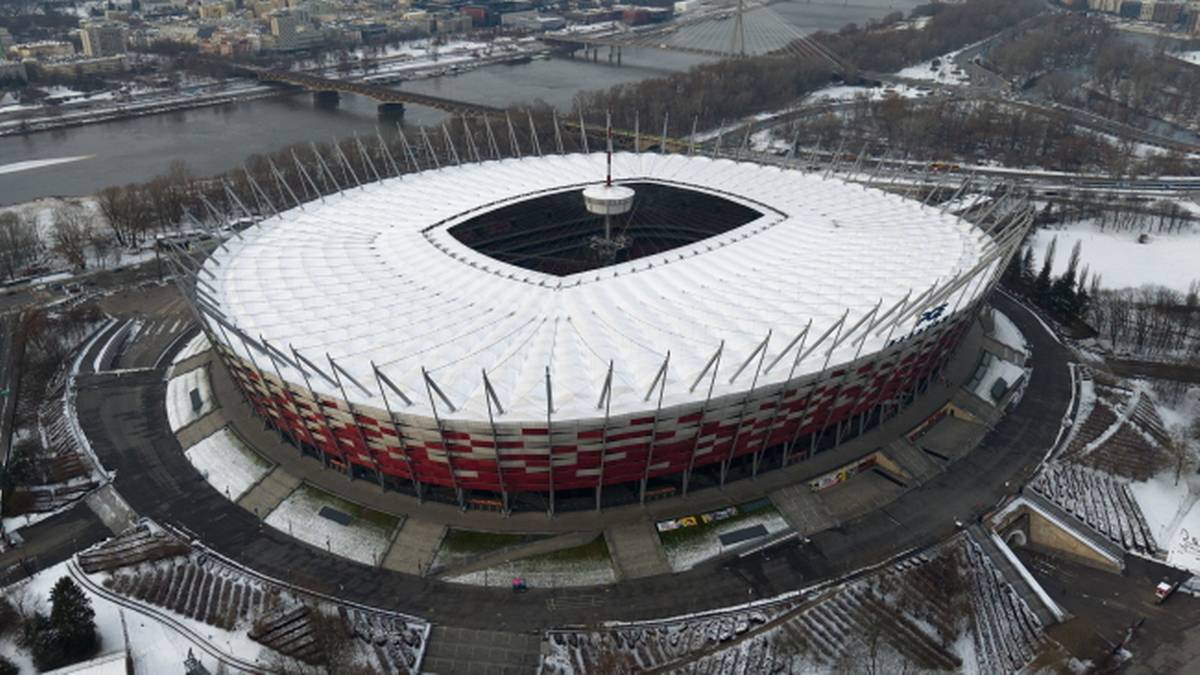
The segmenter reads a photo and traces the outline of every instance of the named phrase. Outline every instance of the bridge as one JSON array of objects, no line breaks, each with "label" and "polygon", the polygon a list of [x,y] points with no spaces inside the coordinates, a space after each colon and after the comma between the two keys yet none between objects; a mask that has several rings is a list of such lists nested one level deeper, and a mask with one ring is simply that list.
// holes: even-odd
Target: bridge
[{"label": "bridge", "polygon": [[829,66],[835,73],[844,74],[847,69],[846,63],[826,47],[798,31],[784,18],[766,6],[772,0],[737,0],[737,4],[709,11],[699,10],[657,27],[598,34],[561,33],[544,35],[541,39],[543,43],[572,53],[581,50],[594,61],[598,61],[601,47],[608,47],[607,60],[620,65],[623,48],[652,49],[677,52],[724,59],[761,55],[788,55],[817,61]]},{"label": "bridge", "polygon": [[334,79],[301,72],[265,69],[242,66],[241,68],[254,73],[259,81],[302,87],[319,95],[349,93],[367,97],[378,101],[382,107],[410,104],[433,108],[457,115],[478,115],[503,114],[503,109],[481,104],[467,102],[364,82]]}]

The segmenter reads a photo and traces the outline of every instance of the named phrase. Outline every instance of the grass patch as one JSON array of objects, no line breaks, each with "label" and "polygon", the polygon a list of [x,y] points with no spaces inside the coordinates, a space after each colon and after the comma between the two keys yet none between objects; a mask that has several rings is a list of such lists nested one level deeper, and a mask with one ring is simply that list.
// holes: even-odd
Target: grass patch
[{"label": "grass patch", "polygon": [[320,506],[328,506],[348,514],[356,521],[360,521],[364,524],[380,529],[389,534],[402,522],[400,518],[351,502],[314,487],[306,483],[300,486],[297,491],[301,493],[301,497],[318,506],[314,510],[319,511]]},{"label": "grass patch", "polygon": [[554,564],[592,562],[611,562],[611,558],[605,537],[601,535],[592,541],[584,545],[552,552],[522,559],[518,563],[525,564]]},{"label": "grass patch", "polygon": [[473,555],[487,553],[511,547],[522,545],[550,537],[546,534],[526,533],[510,533],[488,532],[453,529],[449,529],[446,533],[442,543],[442,547],[446,553],[456,555]]},{"label": "grass patch", "polygon": [[691,543],[697,540],[711,536],[718,527],[723,531],[728,531],[735,528],[729,527],[750,518],[779,513],[773,504],[767,499],[761,499],[746,504],[738,505],[739,513],[726,519],[658,533],[663,546],[668,549]]}]

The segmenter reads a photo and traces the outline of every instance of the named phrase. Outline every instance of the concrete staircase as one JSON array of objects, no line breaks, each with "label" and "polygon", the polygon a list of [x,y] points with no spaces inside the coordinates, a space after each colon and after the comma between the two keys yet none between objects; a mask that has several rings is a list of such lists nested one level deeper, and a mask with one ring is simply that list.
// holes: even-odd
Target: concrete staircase
[{"label": "concrete staircase", "polygon": [[887,445],[884,450],[885,454],[908,474],[912,483],[923,484],[944,470],[944,465],[930,455],[903,438],[900,438]]},{"label": "concrete staircase", "polygon": [[650,520],[643,520],[632,523],[614,526],[604,531],[604,535],[619,579],[638,578],[670,573],[671,569],[654,525]]},{"label": "concrete staircase", "polygon": [[1015,567],[1008,557],[1002,553],[992,538],[980,525],[976,524],[968,527],[968,534],[981,548],[992,563],[1021,598],[1035,614],[1045,627],[1058,623],[1058,618],[1052,610],[1042,600],[1022,574]]},{"label": "concrete staircase", "polygon": [[817,493],[813,492],[806,483],[787,487],[771,493],[770,499],[791,527],[802,535],[808,535],[834,527],[838,524]]}]

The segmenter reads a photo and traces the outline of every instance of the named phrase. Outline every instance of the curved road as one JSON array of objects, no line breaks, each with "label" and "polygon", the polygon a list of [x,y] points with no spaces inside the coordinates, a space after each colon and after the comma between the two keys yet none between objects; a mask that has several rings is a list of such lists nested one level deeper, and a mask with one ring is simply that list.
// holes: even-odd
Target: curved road
[{"label": "curved road", "polygon": [[137,513],[187,529],[215,550],[263,573],[348,600],[416,614],[435,624],[516,632],[609,620],[644,620],[721,607],[782,593],[848,573],[910,549],[928,546],[952,532],[954,519],[968,520],[990,507],[1027,477],[1055,438],[1071,395],[1068,353],[1027,310],[998,293],[992,302],[1014,320],[1032,346],[1035,366],[1025,396],[975,450],[922,487],[907,492],[890,505],[836,529],[814,534],[809,542],[790,541],[746,557],[702,565],[688,572],[619,582],[610,586],[569,589],[533,589],[519,596],[505,590],[457,585],[361,565],[309,546],[258,522],[255,516],[220,496],[187,461],[167,423],[164,406],[165,385],[163,369],[136,374],[80,376],[77,410],[83,427],[105,467],[116,472],[115,487]]}]

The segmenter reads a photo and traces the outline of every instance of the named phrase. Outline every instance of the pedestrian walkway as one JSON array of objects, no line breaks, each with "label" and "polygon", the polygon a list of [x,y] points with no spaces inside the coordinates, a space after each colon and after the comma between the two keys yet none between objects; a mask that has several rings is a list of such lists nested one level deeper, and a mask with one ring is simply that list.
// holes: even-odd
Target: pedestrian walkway
[{"label": "pedestrian walkway", "polygon": [[954,461],[966,455],[978,445],[987,431],[987,427],[981,424],[953,416],[945,416],[914,442],[917,446],[947,459],[946,461]]},{"label": "pedestrian walkway", "polygon": [[841,484],[825,489],[818,495],[831,517],[838,523],[847,523],[869,512],[880,508],[894,501],[909,488],[905,485],[900,484],[889,476],[885,477],[880,469],[874,469],[855,475]]},{"label": "pedestrian walkway", "polygon": [[227,426],[227,419],[222,409],[218,407],[176,431],[180,445],[186,450],[205,438]]},{"label": "pedestrian walkway", "polygon": [[277,466],[246,493],[237,500],[237,504],[248,511],[252,512],[260,519],[264,518],[301,484],[302,480]]},{"label": "pedestrian walkway", "polygon": [[923,484],[944,470],[945,465],[904,438],[899,438],[886,446],[884,452],[892,461],[899,465],[908,476],[909,480],[917,484]]},{"label": "pedestrian walkway", "polygon": [[618,525],[607,529],[604,534],[619,579],[641,578],[661,574],[670,573],[671,569],[654,525],[649,519],[637,522]]},{"label": "pedestrian walkway", "polygon": [[984,349],[1005,360],[1018,365],[1023,365],[1026,359],[1026,355],[989,336],[985,336],[983,340]]},{"label": "pedestrian walkway", "polygon": [[451,627],[436,625],[432,629],[429,644],[422,664],[422,672],[428,675],[527,675],[538,671],[540,666],[541,636],[537,633],[519,633]]},{"label": "pedestrian walkway", "polygon": [[805,483],[788,487],[774,492],[770,495],[770,499],[791,527],[804,536],[837,526],[838,522],[830,513],[818,494]]},{"label": "pedestrian walkway", "polygon": [[441,543],[447,529],[444,525],[427,520],[411,518],[405,518],[398,535],[394,538],[382,564],[383,568],[409,574],[422,575],[427,573]]},{"label": "pedestrian walkway", "polygon": [[119,533],[132,526],[137,519],[137,515],[114,488],[111,482],[89,494],[84,500],[88,506],[113,533]]},{"label": "pedestrian walkway", "polygon": [[990,403],[985,401],[974,394],[964,389],[959,389],[952,395],[951,400],[955,405],[969,413],[985,424],[992,425],[1002,416],[1002,411]]}]

